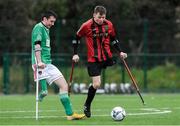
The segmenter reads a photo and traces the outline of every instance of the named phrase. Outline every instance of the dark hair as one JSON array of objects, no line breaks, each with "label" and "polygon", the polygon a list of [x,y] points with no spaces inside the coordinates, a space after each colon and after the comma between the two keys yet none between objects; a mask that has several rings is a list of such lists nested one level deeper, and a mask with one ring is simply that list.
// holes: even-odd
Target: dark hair
[{"label": "dark hair", "polygon": [[97,5],[94,9],[94,13],[100,13],[100,15],[106,14],[106,8],[103,6],[98,5],[98,7]]},{"label": "dark hair", "polygon": [[49,11],[46,11],[42,14],[41,19],[42,21],[45,16],[47,19],[51,16],[55,16],[53,17],[57,18],[57,14],[53,11],[51,10],[47,10]]}]

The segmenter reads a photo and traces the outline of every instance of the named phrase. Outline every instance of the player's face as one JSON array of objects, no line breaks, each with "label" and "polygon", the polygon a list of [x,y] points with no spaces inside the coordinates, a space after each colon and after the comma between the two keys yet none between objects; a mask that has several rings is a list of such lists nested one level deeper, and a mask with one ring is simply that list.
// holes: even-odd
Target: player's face
[{"label": "player's face", "polygon": [[105,14],[101,15],[99,14],[101,13],[94,13],[93,16],[94,20],[97,24],[102,25],[105,19],[106,19],[106,15]]},{"label": "player's face", "polygon": [[54,24],[56,20],[57,19],[53,16],[48,17],[50,18],[45,18],[46,25],[45,23],[46,27],[51,28]]}]

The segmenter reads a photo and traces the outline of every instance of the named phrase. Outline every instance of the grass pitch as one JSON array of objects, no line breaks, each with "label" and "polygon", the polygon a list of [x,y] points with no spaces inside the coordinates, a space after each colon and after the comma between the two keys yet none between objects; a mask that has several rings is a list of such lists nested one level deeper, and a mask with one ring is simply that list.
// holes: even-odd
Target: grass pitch
[{"label": "grass pitch", "polygon": [[[96,96],[92,105],[92,117],[81,120],[67,121],[65,115],[64,109],[59,100],[58,95],[49,95],[45,98],[43,102],[39,103],[39,119],[37,122],[35,119],[35,95],[6,95],[8,96],[0,95],[0,125],[76,125],[80,126],[81,125],[88,126],[93,125],[91,126],[102,125],[121,125],[119,126],[126,125],[180,125],[180,94],[143,94],[143,97],[146,103],[144,107],[141,102],[138,95],[106,95],[97,95]],[[123,121],[113,121],[110,115],[111,109],[116,106],[120,106],[125,108],[127,115]],[[72,94],[71,99],[73,106],[74,112],[82,113],[83,104],[86,98],[86,95],[76,95]]]}]

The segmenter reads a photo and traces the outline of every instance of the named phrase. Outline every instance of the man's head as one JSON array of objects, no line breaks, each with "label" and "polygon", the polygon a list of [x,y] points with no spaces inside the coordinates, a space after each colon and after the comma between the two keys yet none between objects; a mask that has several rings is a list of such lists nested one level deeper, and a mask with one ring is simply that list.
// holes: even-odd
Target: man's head
[{"label": "man's head", "polygon": [[54,12],[50,10],[49,10],[45,12],[44,12],[42,16],[41,20],[43,23],[47,28],[51,28],[54,24],[56,20],[57,16],[58,15]]},{"label": "man's head", "polygon": [[102,25],[104,21],[106,18],[106,8],[102,6],[96,6],[94,9],[93,17],[95,22],[100,25]]}]

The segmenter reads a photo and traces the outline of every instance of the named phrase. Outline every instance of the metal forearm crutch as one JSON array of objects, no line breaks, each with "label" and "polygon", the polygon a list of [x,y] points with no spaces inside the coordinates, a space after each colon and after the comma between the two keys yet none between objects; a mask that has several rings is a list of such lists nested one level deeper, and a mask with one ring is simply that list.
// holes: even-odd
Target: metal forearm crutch
[{"label": "metal forearm crutch", "polygon": [[39,97],[38,99],[39,91],[39,75],[38,71],[39,73],[38,65],[36,57],[35,56],[36,68],[35,66],[36,72],[36,120],[38,120],[38,105]]},{"label": "metal forearm crutch", "polygon": [[68,85],[68,95],[70,96],[71,91],[71,87],[73,75],[74,69],[74,61],[72,61],[72,65],[71,70],[70,77]]},{"label": "metal forearm crutch", "polygon": [[130,77],[137,92],[140,97],[143,104],[144,106],[145,104],[144,100],[140,92],[136,82],[128,66],[126,62],[123,58],[119,58],[122,60],[125,67]]}]

